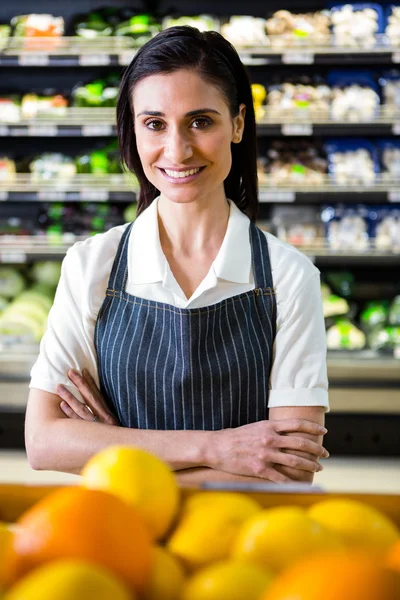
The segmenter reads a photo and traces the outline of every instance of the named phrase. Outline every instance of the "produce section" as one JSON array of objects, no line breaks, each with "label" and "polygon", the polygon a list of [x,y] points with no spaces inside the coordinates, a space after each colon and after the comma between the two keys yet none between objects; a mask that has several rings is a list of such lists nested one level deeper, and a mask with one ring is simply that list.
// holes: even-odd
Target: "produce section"
[{"label": "produce section", "polygon": [[[342,409],[346,393],[349,413],[352,409],[351,389],[363,394],[372,385],[380,399],[373,413],[389,409],[399,415],[400,357],[399,322],[391,323],[389,310],[400,293],[399,265],[400,261],[400,69],[400,41],[398,7],[377,5],[301,6],[289,11],[273,5],[268,9],[250,1],[244,16],[242,7],[217,3],[211,12],[206,2],[197,2],[191,11],[178,2],[173,10],[158,2],[147,11],[119,3],[114,7],[60,4],[59,14],[49,15],[38,6],[38,15],[29,15],[24,2],[12,14],[0,15],[0,71],[3,76],[0,89],[0,261],[24,278],[22,298],[8,296],[0,316],[0,372],[7,389],[7,407],[18,405],[20,423],[26,394],[22,395],[43,324],[32,324],[33,316],[18,316],[35,284],[35,262],[58,263],[73,243],[134,218],[137,181],[121,171],[115,137],[115,104],[120,74],[138,47],[158,31],[173,25],[190,24],[203,29],[217,29],[236,46],[251,75],[257,120],[260,193],[259,225],[306,253],[321,270],[325,302],[332,398],[332,419],[336,412],[335,401]],[[330,281],[330,272],[350,273],[354,283],[350,295],[342,294]],[[21,335],[24,322],[32,338],[11,345],[10,325]],[[389,453],[395,453],[397,438],[389,436],[391,443]],[[368,442],[363,441],[357,451],[367,453]],[[32,313],[39,318],[40,309],[35,306]],[[349,361],[358,365],[349,373]],[[358,402],[353,411],[363,412]],[[370,402],[364,414],[371,415]]]}]

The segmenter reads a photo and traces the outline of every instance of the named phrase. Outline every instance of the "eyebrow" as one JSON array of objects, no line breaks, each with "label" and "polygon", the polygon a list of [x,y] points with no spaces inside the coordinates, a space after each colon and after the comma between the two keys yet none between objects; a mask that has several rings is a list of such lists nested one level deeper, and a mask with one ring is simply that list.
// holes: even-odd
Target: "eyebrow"
[{"label": "eyebrow", "polygon": [[[188,117],[197,116],[201,114],[208,113],[214,113],[220,115],[220,114],[217,110],[210,108],[201,108],[189,112],[185,114],[185,117]],[[159,111],[155,111],[145,110],[137,115],[137,117],[141,116],[142,115],[155,116],[163,117],[167,116],[163,113]]]}]

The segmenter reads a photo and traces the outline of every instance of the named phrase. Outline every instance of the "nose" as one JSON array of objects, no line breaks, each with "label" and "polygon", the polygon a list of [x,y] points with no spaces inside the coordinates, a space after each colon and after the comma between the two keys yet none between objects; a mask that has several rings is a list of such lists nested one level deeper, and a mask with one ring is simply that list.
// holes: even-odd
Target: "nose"
[{"label": "nose", "polygon": [[164,150],[164,153],[167,159],[172,163],[178,165],[182,163],[193,155],[193,150],[189,136],[177,128],[172,128],[168,133]]}]

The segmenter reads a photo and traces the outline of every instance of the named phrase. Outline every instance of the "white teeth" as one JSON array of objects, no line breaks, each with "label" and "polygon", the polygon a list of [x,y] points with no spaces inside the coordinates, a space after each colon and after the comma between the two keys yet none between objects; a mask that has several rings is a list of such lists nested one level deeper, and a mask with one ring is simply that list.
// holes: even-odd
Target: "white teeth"
[{"label": "white teeth", "polygon": [[167,175],[174,178],[182,178],[198,173],[200,170],[200,168],[194,168],[196,169],[192,169],[185,171],[176,171],[164,169]]}]

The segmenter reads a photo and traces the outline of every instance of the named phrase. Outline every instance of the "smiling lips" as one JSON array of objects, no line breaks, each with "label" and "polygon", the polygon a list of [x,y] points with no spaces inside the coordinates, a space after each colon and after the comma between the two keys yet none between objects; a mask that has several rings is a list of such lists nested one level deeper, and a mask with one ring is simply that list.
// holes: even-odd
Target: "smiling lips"
[{"label": "smiling lips", "polygon": [[193,167],[185,170],[179,169],[168,169],[159,167],[161,171],[168,179],[183,180],[190,180],[200,173],[205,167]]}]

